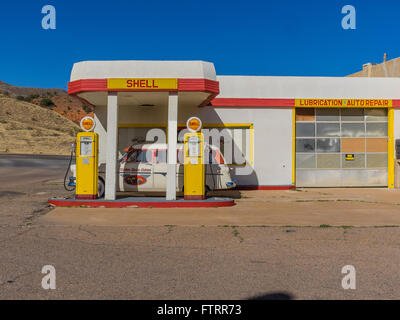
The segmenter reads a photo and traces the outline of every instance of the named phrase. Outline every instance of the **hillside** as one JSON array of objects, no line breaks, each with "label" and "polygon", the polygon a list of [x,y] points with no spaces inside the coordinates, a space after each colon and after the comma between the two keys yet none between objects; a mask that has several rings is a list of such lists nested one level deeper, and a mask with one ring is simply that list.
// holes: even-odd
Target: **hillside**
[{"label": "hillside", "polygon": [[71,143],[75,140],[76,134],[80,129],[75,123],[64,117],[52,110],[2,95],[0,95],[0,152],[36,154],[69,154]]},{"label": "hillside", "polygon": [[21,87],[10,85],[0,80],[0,94],[9,97],[14,98],[20,101],[24,101],[28,102],[51,109],[72,121],[78,124],[83,116],[89,115],[93,115],[93,108],[90,106],[85,104],[77,98],[69,95],[64,90],[55,88],[44,89],[44,88]]}]

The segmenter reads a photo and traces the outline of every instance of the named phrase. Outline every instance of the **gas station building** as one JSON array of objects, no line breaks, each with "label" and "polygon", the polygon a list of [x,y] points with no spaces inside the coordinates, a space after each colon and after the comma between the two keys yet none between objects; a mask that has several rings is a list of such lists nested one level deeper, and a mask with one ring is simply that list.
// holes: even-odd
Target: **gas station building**
[{"label": "gas station building", "polygon": [[189,118],[195,116],[201,119],[204,129],[214,129],[229,134],[234,148],[226,150],[242,157],[234,157],[230,166],[239,189],[288,189],[296,187],[397,187],[394,176],[397,169],[395,140],[400,138],[400,78],[307,77],[233,76],[217,76],[213,63],[200,61],[85,61],[74,64],[68,86],[69,93],[94,106],[96,126],[94,130],[99,136],[99,163],[106,163],[105,200],[114,200],[116,196],[116,175],[119,157],[137,136],[143,137],[149,129],[158,129],[165,133],[168,146],[166,200],[176,200],[176,171],[178,134]]}]

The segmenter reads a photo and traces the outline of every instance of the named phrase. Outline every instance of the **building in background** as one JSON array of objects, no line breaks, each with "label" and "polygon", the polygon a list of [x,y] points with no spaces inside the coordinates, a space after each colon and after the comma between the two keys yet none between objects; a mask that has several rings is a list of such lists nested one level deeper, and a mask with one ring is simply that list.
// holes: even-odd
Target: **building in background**
[{"label": "building in background", "polygon": [[[251,76],[218,76],[212,63],[200,61],[86,61],[74,64],[69,85],[69,93],[93,105],[100,148],[99,158],[110,174],[117,169],[117,161],[123,150],[135,139],[145,136],[150,129],[157,129],[165,135],[168,145],[168,152],[176,153],[176,145],[187,120],[190,116],[197,116],[203,121],[204,129],[221,132],[222,140],[227,139],[233,142],[233,148],[222,148],[225,158],[232,158],[231,167],[239,188],[254,189],[287,189],[297,187],[352,187],[369,186],[394,188],[394,140],[400,137],[400,78],[346,77],[285,77]],[[115,199],[115,179],[107,179],[106,184],[106,199]],[[174,186],[167,183],[174,180],[175,174],[172,163],[166,177],[167,193],[175,193]],[[386,63],[393,67],[397,63],[393,60]],[[376,74],[372,68],[369,75]]]}]

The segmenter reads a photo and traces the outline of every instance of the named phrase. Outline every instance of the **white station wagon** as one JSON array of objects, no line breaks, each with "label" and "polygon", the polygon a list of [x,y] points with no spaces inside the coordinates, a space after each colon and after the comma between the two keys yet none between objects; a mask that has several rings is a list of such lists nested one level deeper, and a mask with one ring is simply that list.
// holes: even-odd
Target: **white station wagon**
[{"label": "white station wagon", "polygon": [[[159,192],[166,192],[167,158],[167,144],[163,143],[137,143],[125,149],[126,152],[119,161],[119,169],[117,181],[117,191],[124,192],[138,191]],[[225,162],[224,158],[219,149],[212,145],[208,145],[209,155],[208,153],[209,160],[205,165],[206,183],[205,187],[206,191],[229,189],[236,187],[236,182],[232,179],[230,174],[231,170]],[[183,191],[184,187],[184,170],[183,143],[177,143],[177,192]],[[103,197],[105,188],[105,163],[99,164],[99,197]],[[76,177],[76,168],[74,164],[71,168],[74,177]]]}]

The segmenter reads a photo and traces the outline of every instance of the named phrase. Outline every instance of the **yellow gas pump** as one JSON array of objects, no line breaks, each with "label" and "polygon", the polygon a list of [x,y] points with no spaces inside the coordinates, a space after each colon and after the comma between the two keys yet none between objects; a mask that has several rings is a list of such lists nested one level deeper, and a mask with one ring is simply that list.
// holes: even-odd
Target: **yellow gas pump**
[{"label": "yellow gas pump", "polygon": [[184,137],[184,200],[205,200],[205,178],[204,155],[204,137],[202,133],[198,132],[201,128],[201,120],[192,116],[187,122],[187,127],[191,132],[185,134]]},{"label": "yellow gas pump", "polygon": [[[76,161],[76,192],[75,199],[97,199],[98,191],[98,134],[93,132],[80,132],[77,136]],[[89,126],[82,125],[82,120],[81,122],[81,127],[86,131]],[[92,118],[93,123],[90,131],[94,126],[94,121]]]}]

